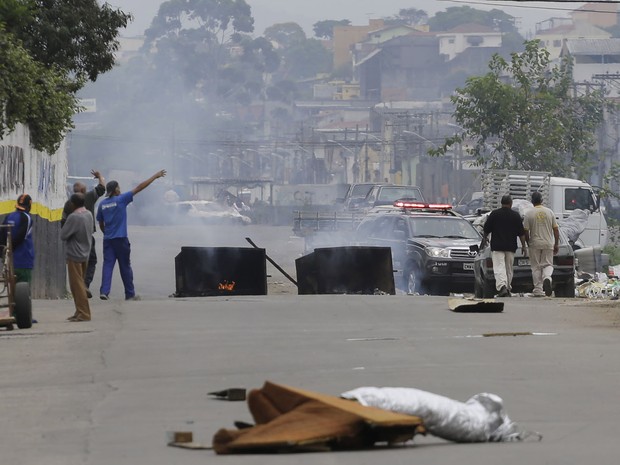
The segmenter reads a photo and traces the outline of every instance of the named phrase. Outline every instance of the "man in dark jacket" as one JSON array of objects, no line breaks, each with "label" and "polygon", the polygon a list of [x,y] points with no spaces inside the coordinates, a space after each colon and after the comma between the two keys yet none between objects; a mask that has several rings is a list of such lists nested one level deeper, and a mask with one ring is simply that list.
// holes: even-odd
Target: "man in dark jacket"
[{"label": "man in dark jacket", "polygon": [[491,234],[491,239],[490,243],[492,254],[493,267],[498,297],[510,297],[511,284],[513,275],[514,256],[517,249],[517,237],[519,237],[521,242],[523,256],[527,256],[526,238],[522,220],[518,212],[512,210],[512,199],[510,195],[504,195],[501,200],[501,208],[491,211],[484,225],[484,235],[483,244],[487,242],[488,235]]},{"label": "man in dark jacket", "polygon": [[[22,194],[17,198],[16,210],[5,217],[3,224],[11,226],[11,232],[13,255],[13,262],[14,270],[17,282],[26,282],[31,283],[35,256],[33,234],[32,235],[33,225],[32,219],[29,213],[32,205],[32,198],[27,194]],[[0,228],[0,246],[5,246],[7,243],[7,228]]]},{"label": "man in dark jacket", "polygon": [[[85,208],[90,212],[93,217],[93,233],[96,229],[94,220],[95,212],[94,208],[97,201],[105,192],[105,180],[99,171],[92,170],[91,173],[95,179],[98,179],[98,183],[92,190],[88,191],[86,185],[81,182],[76,182],[73,186],[73,192],[84,195]],[[95,246],[95,237],[91,234],[91,241],[90,254],[88,261],[86,272],[84,274],[84,281],[88,298],[92,298],[92,294],[89,289],[95,273],[97,261],[97,256]],[[61,226],[64,226],[68,216],[72,213],[74,207],[69,199],[65,204],[63,209],[61,221]]]}]

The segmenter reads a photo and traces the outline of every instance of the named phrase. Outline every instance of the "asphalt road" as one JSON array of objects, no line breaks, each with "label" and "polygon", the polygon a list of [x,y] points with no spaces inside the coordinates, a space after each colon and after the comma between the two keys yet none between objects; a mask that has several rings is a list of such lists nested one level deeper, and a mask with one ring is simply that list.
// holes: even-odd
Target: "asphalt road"
[{"label": "asphalt road", "polygon": [[[92,300],[93,322],[66,323],[74,308],[70,300],[34,301],[34,312],[39,322],[31,330],[0,331],[3,407],[0,422],[1,464],[106,465],[237,463],[258,464],[408,464],[414,463],[503,464],[616,464],[620,448],[617,438],[620,343],[620,307],[614,302],[590,302],[580,299],[508,298],[502,314],[464,314],[449,312],[446,297],[406,296],[297,296],[275,270],[269,280],[269,296],[247,297],[169,298],[174,289],[174,258],[181,245],[241,246],[249,235],[288,271],[294,274],[294,259],[304,246],[288,235],[288,228],[246,228],[239,231],[133,227],[131,233],[136,287],[144,300],[125,303],[119,283],[114,284],[111,301]],[[486,444],[454,444],[429,436],[418,436],[406,447],[354,452],[235,456],[217,456],[210,450],[189,451],[166,446],[167,430],[192,430],[196,441],[208,444],[219,427],[232,428],[235,420],[252,421],[245,403],[213,400],[206,393],[231,387],[259,388],[266,380],[335,395],[360,386],[410,386],[464,401],[478,392],[492,392],[503,398],[508,415],[524,430],[538,431],[544,436],[541,442]],[[509,333],[538,333],[518,336]]]}]

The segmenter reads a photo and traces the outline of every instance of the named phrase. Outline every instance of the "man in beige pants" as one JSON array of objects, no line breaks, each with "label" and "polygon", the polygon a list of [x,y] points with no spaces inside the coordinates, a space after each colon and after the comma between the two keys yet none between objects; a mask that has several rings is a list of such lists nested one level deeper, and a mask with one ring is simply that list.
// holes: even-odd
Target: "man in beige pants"
[{"label": "man in beige pants", "polygon": [[552,210],[542,205],[542,196],[540,192],[534,192],[531,197],[534,208],[527,210],[524,216],[524,227],[529,246],[530,262],[534,287],[532,294],[537,297],[544,296],[551,296],[552,292],[553,256],[558,253],[559,245],[559,232],[558,225]]},{"label": "man in beige pants", "polygon": [[74,193],[70,199],[73,209],[61,231],[60,236],[65,243],[65,251],[70,287],[75,305],[75,314],[67,319],[73,322],[91,321],[91,315],[84,278],[90,253],[94,223],[94,219],[90,211],[85,208],[85,196],[81,193]]}]

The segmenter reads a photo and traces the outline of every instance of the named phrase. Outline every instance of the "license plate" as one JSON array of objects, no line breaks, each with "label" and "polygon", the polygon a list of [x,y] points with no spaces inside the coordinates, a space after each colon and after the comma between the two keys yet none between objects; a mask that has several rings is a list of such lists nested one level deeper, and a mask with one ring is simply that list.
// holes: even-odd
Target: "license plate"
[{"label": "license plate", "polygon": [[517,263],[519,267],[520,266],[530,266],[530,263],[529,259],[525,258],[526,259],[518,259]]},{"label": "license plate", "polygon": [[463,265],[463,269],[465,270],[469,270],[473,271],[474,269],[474,264],[472,263],[464,263]]}]

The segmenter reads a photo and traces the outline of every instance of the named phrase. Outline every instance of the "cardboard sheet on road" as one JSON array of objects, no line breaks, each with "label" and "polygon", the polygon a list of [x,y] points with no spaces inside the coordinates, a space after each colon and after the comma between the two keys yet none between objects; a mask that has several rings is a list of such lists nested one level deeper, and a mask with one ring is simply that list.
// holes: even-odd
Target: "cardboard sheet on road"
[{"label": "cardboard sheet on road", "polygon": [[462,298],[452,298],[448,300],[448,304],[451,311],[463,313],[498,313],[503,311],[504,303],[495,299]]},{"label": "cardboard sheet on road", "polygon": [[385,442],[389,444],[402,443],[412,438],[416,434],[424,434],[425,430],[421,419],[415,416],[396,413],[372,407],[366,407],[356,402],[314,392],[268,382],[262,388],[250,391],[248,398],[248,405],[257,426],[236,430],[220,429],[213,438],[213,448],[217,454],[284,452],[297,452],[315,450],[357,449],[370,447],[378,442]]}]

